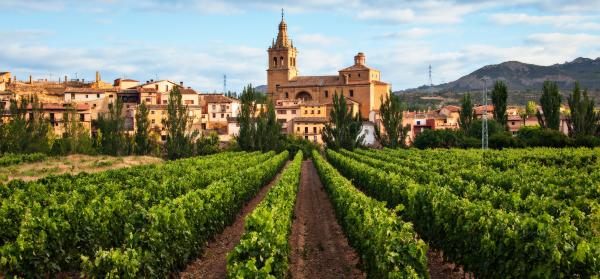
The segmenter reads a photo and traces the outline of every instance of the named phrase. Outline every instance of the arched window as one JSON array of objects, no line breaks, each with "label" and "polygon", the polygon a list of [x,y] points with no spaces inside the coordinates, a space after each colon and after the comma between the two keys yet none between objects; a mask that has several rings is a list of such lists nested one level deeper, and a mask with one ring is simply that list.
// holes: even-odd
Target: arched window
[{"label": "arched window", "polygon": [[284,64],[284,58],[282,57],[280,57],[280,66],[282,67],[286,66]]},{"label": "arched window", "polygon": [[273,67],[277,67],[277,57],[274,57],[273,60]]},{"label": "arched window", "polygon": [[289,96],[288,92],[285,92],[285,97],[286,99],[290,97]]}]

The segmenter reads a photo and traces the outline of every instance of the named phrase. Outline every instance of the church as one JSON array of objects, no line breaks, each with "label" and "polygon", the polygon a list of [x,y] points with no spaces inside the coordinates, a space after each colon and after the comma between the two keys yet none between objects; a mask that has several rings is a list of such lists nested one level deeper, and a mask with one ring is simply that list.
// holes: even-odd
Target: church
[{"label": "church", "polygon": [[373,112],[378,113],[382,97],[386,99],[391,89],[391,85],[380,80],[381,76],[380,71],[367,66],[365,53],[360,52],[355,56],[353,65],[339,70],[336,75],[316,76],[307,76],[299,75],[296,60],[299,54],[287,32],[287,25],[282,14],[277,37],[268,49],[267,92],[270,98],[278,103],[296,101],[295,103],[309,103],[314,106],[326,106],[332,103],[334,93],[345,96],[349,102],[357,105],[360,116],[363,120],[368,120],[370,115],[373,119]]}]

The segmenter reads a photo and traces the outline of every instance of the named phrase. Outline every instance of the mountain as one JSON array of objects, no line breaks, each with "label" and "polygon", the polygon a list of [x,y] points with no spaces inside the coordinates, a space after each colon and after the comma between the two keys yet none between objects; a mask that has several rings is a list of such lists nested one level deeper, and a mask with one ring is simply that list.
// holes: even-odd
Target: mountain
[{"label": "mountain", "polygon": [[539,102],[543,82],[547,80],[557,81],[563,97],[563,103],[575,84],[578,80],[582,87],[589,89],[589,94],[599,105],[600,101],[600,58],[592,59],[580,57],[572,61],[548,66],[542,66],[514,61],[509,61],[494,65],[485,66],[452,82],[431,86],[425,86],[393,92],[401,96],[412,110],[423,110],[449,104],[458,105],[464,93],[470,92],[477,104],[481,102],[483,83],[482,78],[489,80],[488,88],[492,87],[492,81],[499,80],[505,81],[509,87],[508,103],[514,105],[523,105],[528,101],[534,101]]},{"label": "mountain", "polygon": [[431,88],[427,86],[399,91],[400,93],[405,92],[411,93],[418,92],[438,92],[451,91],[459,93],[464,92],[481,90],[483,86],[481,79],[485,77],[489,80],[504,80],[511,91],[540,91],[545,80],[550,80],[557,81],[561,90],[570,90],[575,82],[579,81],[582,87],[590,89],[592,91],[600,91],[600,58],[593,59],[580,57],[572,61],[548,66],[542,66],[514,61],[509,61],[494,65],[485,66],[475,71],[452,82],[436,85]]},{"label": "mountain", "polygon": [[260,86],[256,86],[254,89],[258,92],[262,93],[266,93],[267,91],[267,85],[258,85]]}]

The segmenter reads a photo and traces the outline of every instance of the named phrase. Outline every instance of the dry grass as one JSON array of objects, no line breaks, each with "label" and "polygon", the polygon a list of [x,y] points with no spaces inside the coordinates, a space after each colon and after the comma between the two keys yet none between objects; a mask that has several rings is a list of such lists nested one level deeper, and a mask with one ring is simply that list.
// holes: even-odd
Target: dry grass
[{"label": "dry grass", "polygon": [[145,164],[158,163],[163,161],[162,159],[148,156],[129,156],[123,157],[101,156],[75,155],[60,157],[50,157],[42,162],[29,163],[0,167],[0,182],[4,182],[16,179],[21,179],[27,181],[38,179],[51,174],[57,175],[65,173],[76,174],[82,172],[86,172],[90,173]]}]

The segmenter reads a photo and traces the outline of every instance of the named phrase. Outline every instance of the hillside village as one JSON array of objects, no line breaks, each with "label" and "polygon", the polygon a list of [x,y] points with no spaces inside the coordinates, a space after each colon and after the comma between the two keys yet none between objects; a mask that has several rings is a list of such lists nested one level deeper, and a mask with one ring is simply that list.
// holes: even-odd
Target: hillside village
[{"label": "hillside village", "polygon": [[[97,128],[94,124],[100,115],[105,114],[117,99],[122,100],[125,131],[131,135],[136,129],[135,116],[138,105],[144,103],[148,108],[151,133],[158,141],[166,142],[166,133],[164,124],[170,91],[177,87],[182,95],[182,102],[189,109],[190,131],[205,135],[213,132],[217,133],[221,142],[229,142],[239,133],[237,119],[241,106],[240,100],[221,94],[211,94],[203,93],[185,85],[184,81],[158,80],[151,79],[144,81],[121,78],[108,82],[102,80],[100,72],[96,72],[95,80],[74,79],[64,76],[55,81],[44,79],[34,80],[31,74],[27,80],[19,80],[9,72],[1,72],[0,77],[0,107],[3,121],[10,121],[10,101],[36,96],[39,100],[45,117],[53,128],[55,135],[60,136],[64,133],[64,116],[68,109],[75,109],[79,122],[93,135]],[[362,131],[365,145],[376,145],[374,134],[376,125],[382,127],[379,112],[381,100],[387,99],[391,91],[391,84],[381,81],[381,72],[366,65],[366,54],[359,52],[355,57],[352,65],[338,71],[337,75],[319,76],[299,76],[296,61],[298,53],[287,31],[287,24],[282,16],[277,35],[268,49],[267,90],[268,100],[273,102],[278,122],[282,124],[282,133],[295,135],[310,141],[323,144],[322,133],[324,126],[329,120],[334,93],[344,96],[349,108],[363,120]],[[424,130],[459,129],[459,106],[447,105],[442,107],[425,111],[404,111],[403,124],[410,127],[407,138],[409,144]],[[523,126],[538,126],[537,118],[533,115],[524,115],[524,107],[507,107],[508,130],[514,134]],[[474,115],[479,119],[483,117],[485,106],[474,106]],[[564,134],[569,132],[563,116],[560,129]],[[487,106],[487,117],[492,118],[493,106]]]}]

